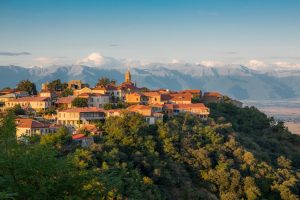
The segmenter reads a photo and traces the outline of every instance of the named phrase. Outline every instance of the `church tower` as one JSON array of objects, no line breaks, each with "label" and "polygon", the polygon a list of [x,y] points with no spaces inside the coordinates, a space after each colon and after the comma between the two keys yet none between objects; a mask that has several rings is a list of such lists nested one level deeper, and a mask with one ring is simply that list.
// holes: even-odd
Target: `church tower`
[{"label": "church tower", "polygon": [[128,69],[125,74],[125,82],[127,83],[131,83],[131,74],[129,70],[130,69]]}]

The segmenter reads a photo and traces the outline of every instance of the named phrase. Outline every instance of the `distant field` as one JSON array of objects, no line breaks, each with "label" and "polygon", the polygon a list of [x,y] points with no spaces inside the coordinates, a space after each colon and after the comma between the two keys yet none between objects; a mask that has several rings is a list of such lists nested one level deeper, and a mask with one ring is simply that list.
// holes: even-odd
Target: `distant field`
[{"label": "distant field", "polygon": [[298,122],[299,123],[295,122],[285,122],[285,124],[292,133],[299,134],[300,136],[300,123]]},{"label": "distant field", "polygon": [[291,132],[296,134],[300,134],[300,100],[289,100],[287,101],[244,101],[245,105],[251,106],[255,106],[256,107],[267,114],[269,116],[271,116],[278,120],[281,120],[285,122],[285,124]]}]

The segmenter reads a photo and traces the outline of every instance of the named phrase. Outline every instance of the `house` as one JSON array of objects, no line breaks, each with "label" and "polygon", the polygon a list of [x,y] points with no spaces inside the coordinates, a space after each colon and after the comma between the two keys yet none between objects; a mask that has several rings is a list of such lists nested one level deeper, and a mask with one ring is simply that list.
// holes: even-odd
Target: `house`
[{"label": "house", "polygon": [[223,102],[223,97],[224,99],[223,95],[218,92],[205,92],[203,96],[202,101],[207,104],[208,103],[219,103]]},{"label": "house", "polygon": [[44,89],[43,91],[43,89],[39,92],[39,96],[42,97],[49,97],[51,99],[55,98],[56,97],[57,97],[56,93],[53,91],[47,90],[49,89]]},{"label": "house", "polygon": [[169,94],[170,98],[169,98],[168,102],[174,104],[191,104],[192,102],[192,94],[188,93],[173,93]]},{"label": "house", "polygon": [[5,103],[5,109],[9,109],[19,104],[23,109],[31,109],[36,111],[40,111],[45,110],[51,107],[51,103],[50,98],[46,97],[23,97],[21,98],[13,99],[6,102]]},{"label": "house", "polygon": [[126,103],[135,104],[146,104],[148,101],[147,95],[146,97],[143,93],[133,92],[131,93],[127,93],[125,97],[125,101]]},{"label": "house", "polygon": [[128,111],[141,114],[146,120],[147,123],[152,124],[156,124],[154,123],[158,120],[162,120],[163,119],[163,115],[162,113],[158,113],[154,112],[154,110],[151,106],[143,105],[133,105],[127,108]]},{"label": "house", "polygon": [[177,93],[190,93],[194,99],[194,97],[197,98],[201,98],[202,96],[202,91],[201,90],[193,89],[189,89],[185,90],[182,90]]},{"label": "house", "polygon": [[13,99],[24,97],[25,97],[29,96],[28,92],[20,91],[16,91],[14,92],[5,94],[0,96],[0,102],[3,102],[4,103]]},{"label": "house", "polygon": [[21,137],[23,135],[31,136],[36,135],[41,135],[45,134],[52,133],[56,132],[59,127],[57,126],[51,126],[50,124],[46,124],[30,118],[20,118],[16,119],[16,127],[17,131],[16,132],[17,138]]},{"label": "house", "polygon": [[114,102],[115,101],[121,100],[124,98],[122,98],[123,96],[122,91],[119,90],[115,85],[109,84],[110,85],[102,86],[98,86],[92,89],[92,93],[102,94],[107,95],[111,98],[109,99]]},{"label": "house", "polygon": [[76,142],[79,142],[81,146],[81,147],[86,148],[91,146],[94,142],[93,137],[91,136],[86,136],[86,135],[82,133],[78,133],[73,135],[72,136],[72,140]]},{"label": "house", "polygon": [[67,97],[62,97],[58,99],[55,103],[55,104],[58,108],[63,109],[72,108],[72,101],[77,97],[73,96],[69,96]]},{"label": "house", "polygon": [[73,108],[65,110],[59,111],[58,110],[57,119],[57,124],[63,125],[74,128],[79,128],[86,124],[91,124],[89,123],[101,120],[104,120],[105,116],[105,111],[102,109],[94,107],[87,107],[83,108]]},{"label": "house", "polygon": [[160,104],[164,103],[162,101],[162,95],[158,92],[144,92],[142,93],[145,97],[146,95],[147,101],[147,103],[150,104]]},{"label": "house", "polygon": [[169,116],[174,116],[180,113],[185,113],[187,112],[192,114],[200,118],[201,119],[207,119],[210,113],[209,108],[207,107],[202,103],[197,103],[193,104],[164,104],[163,107],[163,112]]},{"label": "house", "polygon": [[91,107],[95,107],[99,108],[103,107],[106,104],[110,102],[109,96],[104,94],[90,93],[83,93],[79,95],[78,96],[78,97],[83,98],[89,99],[88,100],[88,106]]}]

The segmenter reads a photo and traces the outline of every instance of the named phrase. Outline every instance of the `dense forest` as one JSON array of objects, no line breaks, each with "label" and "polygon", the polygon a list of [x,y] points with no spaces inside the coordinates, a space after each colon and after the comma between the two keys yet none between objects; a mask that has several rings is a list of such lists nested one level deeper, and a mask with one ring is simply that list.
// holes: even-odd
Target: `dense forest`
[{"label": "dense forest", "polygon": [[13,113],[8,113],[1,118],[0,135],[0,199],[173,199],[221,199],[225,200],[242,199],[283,199],[290,200],[299,199],[300,191],[300,136],[291,134],[282,123],[269,118],[254,107],[238,108],[228,103],[209,105],[212,114],[207,121],[202,121],[189,114],[168,118],[154,125],[148,125],[140,114],[124,113],[123,117],[110,117],[105,122],[97,124],[102,130],[102,136],[94,136],[95,143],[88,148],[82,148],[72,140],[66,128],[61,128],[57,133],[40,136],[29,137],[22,141],[17,141],[15,136],[16,130]]}]

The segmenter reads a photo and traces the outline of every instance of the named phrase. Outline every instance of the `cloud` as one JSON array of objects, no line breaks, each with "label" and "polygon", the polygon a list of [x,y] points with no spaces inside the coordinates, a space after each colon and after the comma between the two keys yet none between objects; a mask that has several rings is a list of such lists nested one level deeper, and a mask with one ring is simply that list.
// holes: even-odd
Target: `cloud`
[{"label": "cloud", "polygon": [[116,47],[120,45],[118,44],[110,44],[109,46],[112,47]]},{"label": "cloud", "polygon": [[43,66],[47,65],[54,64],[54,63],[56,60],[57,59],[46,57],[38,57],[34,59],[35,63],[35,65],[39,66]]},{"label": "cloud", "polygon": [[277,61],[279,62],[272,63],[276,66],[282,68],[290,68],[295,69],[299,68],[298,69],[300,68],[300,64],[298,63],[290,63],[282,61]]},{"label": "cloud", "polygon": [[206,67],[210,67],[223,66],[224,64],[223,63],[218,61],[206,60],[207,61],[202,61],[195,64],[200,65],[202,65]]},{"label": "cloud", "polygon": [[92,53],[85,58],[82,59],[78,61],[79,64],[83,64],[88,65],[97,66],[103,64],[104,64],[105,60],[105,57],[100,54],[101,53],[95,52],[93,53]]},{"label": "cloud", "polygon": [[262,61],[254,59],[250,60],[246,65],[248,67],[252,69],[258,70],[266,67],[267,65]]},{"label": "cloud", "polygon": [[27,52],[0,52],[0,56],[16,56],[27,55],[31,55],[31,53]]},{"label": "cloud", "polygon": [[180,61],[176,59],[172,59],[171,63],[173,64],[177,64],[181,62]]}]

